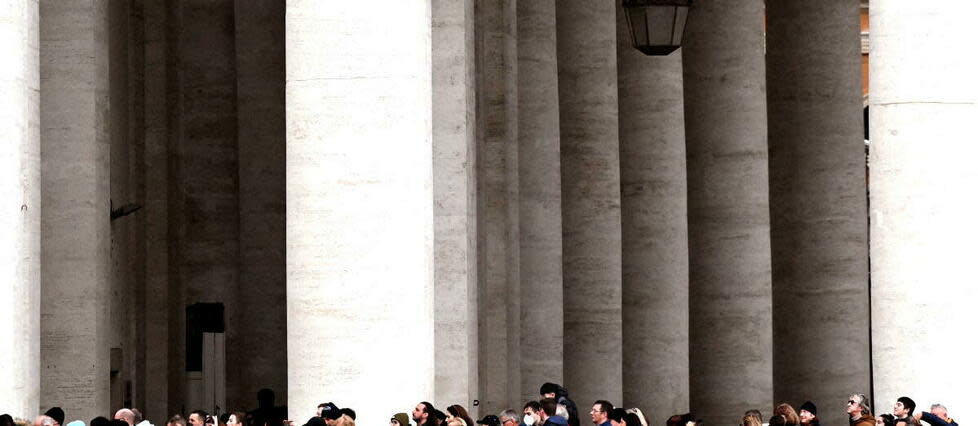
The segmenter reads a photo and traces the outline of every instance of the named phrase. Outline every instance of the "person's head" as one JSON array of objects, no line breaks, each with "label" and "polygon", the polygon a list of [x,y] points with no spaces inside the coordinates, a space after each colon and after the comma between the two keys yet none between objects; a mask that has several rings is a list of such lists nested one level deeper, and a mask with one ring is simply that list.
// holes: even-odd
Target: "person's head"
[{"label": "person's head", "polygon": [[868,403],[867,397],[863,394],[851,394],[847,402],[847,413],[853,418],[872,413],[871,412]]},{"label": "person's head", "polygon": [[4,414],[0,415],[0,426],[14,426],[14,420],[12,416],[8,414]]},{"label": "person's head", "polygon": [[122,420],[126,422],[130,426],[136,424],[136,418],[135,414],[131,409],[123,408],[115,412],[114,419],[118,420]]},{"label": "person's head", "polygon": [[559,404],[559,402],[556,406],[555,412],[555,416],[561,417],[568,420],[570,419],[569,412],[567,408],[564,404]]},{"label": "person's head", "polygon": [[816,419],[817,415],[817,408],[812,401],[805,401],[799,408],[798,415],[801,421],[801,424],[807,425],[812,423]]},{"label": "person's head", "polygon": [[759,424],[763,423],[762,416],[760,411],[756,409],[752,409],[745,412],[745,416],[750,416],[755,418]]},{"label": "person's head", "polygon": [[475,423],[465,408],[457,404],[453,404],[446,408],[447,412],[452,416],[460,419],[464,422],[464,426],[475,426]]},{"label": "person's head", "polygon": [[624,418],[627,414],[624,408],[613,408],[609,413],[608,418],[613,426],[624,426]]},{"label": "person's head", "polygon": [[112,420],[111,421],[111,426],[129,426],[129,425],[126,421],[119,419],[114,419]]},{"label": "person's head", "polygon": [[901,396],[894,405],[893,409],[893,413],[898,419],[907,417],[912,415],[916,405],[914,401],[910,398],[905,396]]},{"label": "person's head", "polygon": [[328,403],[321,403],[317,405],[316,416],[321,417],[322,417],[322,413],[323,409],[327,406]]},{"label": "person's head", "polygon": [[895,426],[912,426],[913,423],[911,422],[910,418],[903,418],[899,419],[895,419]]},{"label": "person's head", "polygon": [[339,417],[336,421],[336,426],[355,426],[355,421],[349,416],[344,414]]},{"label": "person's head", "polygon": [[245,426],[246,417],[245,413],[237,411],[229,413],[227,421],[227,426]]},{"label": "person's head", "polygon": [[500,426],[500,420],[497,416],[493,415],[486,415],[475,423],[482,425],[489,426]]},{"label": "person's head", "polygon": [[203,426],[206,422],[209,416],[207,412],[202,410],[195,410],[189,415],[188,422],[190,426]]},{"label": "person's head", "polygon": [[432,404],[426,401],[421,401],[423,402],[418,403],[412,412],[412,419],[419,425],[424,424],[428,422],[429,417],[435,410]]},{"label": "person's head", "polygon": [[[170,418],[169,418],[167,422],[167,426],[187,426],[187,424],[186,419],[179,415],[175,415]],[[91,425],[89,426],[95,426],[93,425],[89,424]]]},{"label": "person's head", "polygon": [[447,414],[441,411],[441,410],[436,409],[432,411],[432,415],[433,416],[429,417],[434,419],[435,425],[443,425],[447,420]]},{"label": "person's head", "polygon": [[608,421],[610,414],[613,409],[613,405],[609,402],[605,400],[598,400],[592,405],[592,409],[590,411],[591,419],[594,424],[599,425]]},{"label": "person's head", "polygon": [[351,419],[355,421],[357,417],[356,416],[356,412],[351,408],[343,408],[341,409],[340,410],[340,414],[343,415],[350,417]]},{"label": "person's head", "polygon": [[742,419],[742,421],[741,426],[762,426],[762,424],[758,419],[751,415],[747,415],[745,414]]},{"label": "person's head", "polygon": [[626,409],[626,414],[624,418],[624,426],[645,426],[642,421],[638,413],[633,412],[629,412],[628,413]]},{"label": "person's head", "polygon": [[390,426],[409,426],[409,418],[407,413],[400,412],[402,413],[396,413],[391,417],[390,422]]},{"label": "person's head", "polygon": [[49,417],[54,420],[56,426],[63,426],[65,418],[65,413],[61,407],[52,407],[45,412],[44,415]]},{"label": "person's head", "polygon": [[[94,418],[89,422],[89,426],[111,426],[111,421],[105,417],[101,416],[99,416]],[[182,425],[182,426],[186,426],[186,425],[185,421]]]},{"label": "person's head", "polygon": [[521,417],[515,410],[511,409],[507,409],[500,412],[498,416],[499,420],[501,426],[519,426]]},{"label": "person's head", "polygon": [[891,414],[882,414],[876,417],[875,421],[877,426],[895,426],[895,417]]},{"label": "person's head", "polygon": [[784,416],[787,425],[796,425],[800,424],[800,420],[798,415],[796,411],[788,403],[782,403],[775,407],[774,414]]},{"label": "person's head", "polygon": [[34,419],[33,426],[56,426],[56,421],[51,417],[47,415],[38,416]]},{"label": "person's head", "polygon": [[531,400],[526,403],[523,408],[523,416],[522,423],[529,426],[540,424],[542,423],[542,416],[540,415],[541,409],[540,402]]},{"label": "person's head", "polygon": [[542,414],[539,416],[544,420],[552,416],[556,415],[557,405],[558,405],[555,399],[551,398],[544,398],[539,401],[540,407]]},{"label": "person's head", "polygon": [[787,425],[787,421],[785,417],[780,414],[776,414],[770,418],[768,422],[769,426],[785,426]]},{"label": "person's head", "polygon": [[540,394],[542,398],[552,398],[556,399],[556,395],[560,387],[559,385],[551,382],[546,382],[541,386],[540,390]]},{"label": "person's head", "polygon": [[939,404],[932,404],[930,412],[934,415],[946,421],[948,419],[947,410],[943,405]]},{"label": "person's head", "polygon": [[130,408],[134,415],[135,421],[136,424],[141,423],[144,419],[143,415],[142,415],[141,411],[136,408]]},{"label": "person's head", "polygon": [[[640,426],[648,426],[648,421],[642,410],[636,407],[634,407],[626,410],[627,413],[631,414],[635,414],[640,423]],[[626,417],[626,424],[628,424],[628,417]]]}]

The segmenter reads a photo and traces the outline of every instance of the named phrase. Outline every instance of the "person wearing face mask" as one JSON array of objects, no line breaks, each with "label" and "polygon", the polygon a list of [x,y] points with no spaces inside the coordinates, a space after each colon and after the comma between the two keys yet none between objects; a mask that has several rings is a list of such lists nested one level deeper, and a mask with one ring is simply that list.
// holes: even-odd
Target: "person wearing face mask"
[{"label": "person wearing face mask", "polygon": [[539,401],[529,401],[524,405],[523,410],[524,415],[519,426],[541,426],[542,421],[538,413],[541,410]]}]

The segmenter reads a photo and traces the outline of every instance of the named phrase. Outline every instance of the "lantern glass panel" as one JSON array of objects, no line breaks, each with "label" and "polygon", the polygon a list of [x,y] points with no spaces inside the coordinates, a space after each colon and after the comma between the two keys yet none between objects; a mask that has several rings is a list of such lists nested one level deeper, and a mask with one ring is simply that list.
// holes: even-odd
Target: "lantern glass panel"
[{"label": "lantern glass panel", "polygon": [[687,20],[687,16],[690,8],[686,6],[676,7],[676,15],[674,32],[672,38],[672,44],[678,46],[682,44],[685,25]]},{"label": "lantern glass panel", "polygon": [[646,14],[646,8],[630,8],[626,10],[626,15],[628,19],[630,32],[632,37],[633,45],[636,46],[648,45],[649,41],[646,26],[647,19]]},{"label": "lantern glass panel", "polygon": [[674,21],[675,14],[677,7],[664,5],[653,7],[645,7],[646,17],[645,29],[647,33],[648,45],[655,46],[666,46],[673,45]]}]

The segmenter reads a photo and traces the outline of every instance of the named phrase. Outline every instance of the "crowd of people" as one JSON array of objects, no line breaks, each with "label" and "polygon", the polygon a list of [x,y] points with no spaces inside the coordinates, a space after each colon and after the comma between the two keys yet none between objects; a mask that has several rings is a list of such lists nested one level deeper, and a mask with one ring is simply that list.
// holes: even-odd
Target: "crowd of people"
[{"label": "crowd of people", "polygon": [[[507,408],[496,415],[490,414],[475,421],[461,405],[451,405],[442,410],[425,401],[418,403],[411,411],[410,418],[407,412],[393,413],[388,426],[581,426],[577,405],[571,399],[566,389],[556,383],[545,383],[540,390],[541,399],[525,402],[521,413]],[[857,393],[849,396],[846,406],[850,426],[923,426],[921,422],[934,426],[959,426],[948,414],[947,408],[940,404],[932,404],[929,411],[918,411],[915,403],[911,398],[904,396],[897,399],[891,413],[873,415],[867,397]],[[215,416],[201,410],[192,411],[186,418],[178,414],[170,418],[165,426],[295,426],[293,421],[286,419],[286,407],[274,405],[274,392],[264,389],[258,392],[258,408],[248,412],[230,412]],[[0,426],[153,426],[134,408],[124,408],[117,411],[111,420],[105,417],[97,417],[87,422],[75,420],[65,424],[65,411],[55,406],[31,421],[16,420],[7,414],[0,415]],[[740,426],[821,426],[816,405],[811,401],[806,401],[796,409],[787,403],[778,404],[766,422],[758,409],[746,410]],[[639,408],[614,407],[608,400],[598,400],[593,403],[588,413],[594,426],[649,426],[649,420]],[[332,402],[318,404],[316,414],[301,426],[356,426],[356,411],[351,408],[341,408]],[[704,422],[691,413],[673,414],[665,420],[666,426],[704,426]]]}]

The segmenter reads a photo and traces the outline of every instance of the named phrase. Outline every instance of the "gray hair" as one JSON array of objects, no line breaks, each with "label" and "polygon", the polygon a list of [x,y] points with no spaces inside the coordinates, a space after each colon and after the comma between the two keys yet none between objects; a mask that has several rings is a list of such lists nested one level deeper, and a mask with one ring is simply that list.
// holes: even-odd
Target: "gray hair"
[{"label": "gray hair", "polygon": [[941,404],[939,403],[934,403],[936,404],[932,404],[930,408],[931,408],[932,411],[936,409],[941,409],[945,411],[946,413],[947,409],[947,408]]},{"label": "gray hair", "polygon": [[512,409],[507,409],[500,412],[499,416],[500,424],[504,423],[508,419],[515,421],[517,424],[521,420],[519,415]]},{"label": "gray hair", "polygon": [[852,394],[849,398],[855,397],[859,397],[859,405],[864,415],[865,414],[871,414],[872,412],[868,404],[867,398],[865,394]]}]

